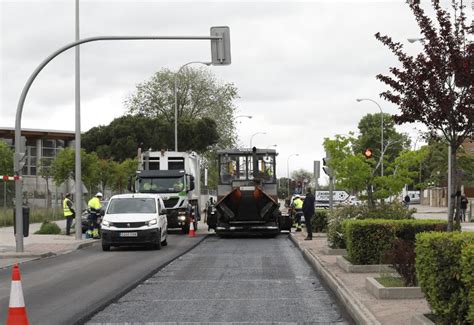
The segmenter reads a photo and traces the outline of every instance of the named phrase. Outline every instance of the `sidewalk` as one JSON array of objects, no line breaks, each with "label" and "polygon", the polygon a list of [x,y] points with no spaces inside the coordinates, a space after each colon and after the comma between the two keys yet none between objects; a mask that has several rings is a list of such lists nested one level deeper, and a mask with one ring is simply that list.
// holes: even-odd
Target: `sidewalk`
[{"label": "sidewalk", "polygon": [[305,257],[313,267],[318,275],[322,278],[357,324],[411,324],[413,316],[431,312],[425,299],[377,299],[366,290],[365,285],[365,279],[370,276],[375,276],[379,274],[375,273],[348,273],[342,270],[336,263],[336,255],[326,255],[323,250],[327,245],[327,239],[325,234],[313,234],[313,241],[304,241],[307,232],[290,233],[290,238],[302,252]]},{"label": "sidewalk", "polygon": [[[13,227],[4,227],[0,228],[0,268],[4,268],[12,265],[16,263],[20,263],[46,257],[63,254],[78,249],[90,246],[100,241],[98,240],[88,239],[76,240],[74,233],[70,236],[62,235],[36,235],[33,233],[40,229],[41,223],[29,224],[29,236],[24,238],[24,253],[16,253],[16,244]],[[53,221],[65,232],[66,220]]]},{"label": "sidewalk", "polygon": [[[414,204],[409,207],[417,210],[413,216],[417,219],[430,219],[447,220],[448,211],[446,207],[433,207],[424,205]],[[474,222],[462,222],[461,227],[462,231],[474,231]],[[469,214],[469,210],[467,213]],[[466,217],[469,218],[469,216]]]}]

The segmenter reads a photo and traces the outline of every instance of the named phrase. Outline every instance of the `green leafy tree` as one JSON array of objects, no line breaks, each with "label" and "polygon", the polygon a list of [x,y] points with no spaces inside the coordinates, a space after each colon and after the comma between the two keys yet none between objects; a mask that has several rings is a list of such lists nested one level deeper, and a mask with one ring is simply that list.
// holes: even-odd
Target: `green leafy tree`
[{"label": "green leafy tree", "polygon": [[[467,62],[472,61],[474,54],[474,44],[469,44],[469,38],[473,36],[474,30],[467,19],[462,1],[453,0],[451,10],[442,8],[439,0],[435,0],[431,2],[435,12],[435,22],[430,18],[421,7],[419,0],[408,2],[423,37],[421,41],[424,50],[415,57],[404,53],[403,44],[379,33],[374,36],[395,55],[401,64],[397,67],[390,68],[391,75],[377,75],[377,79],[387,85],[389,89],[382,93],[382,97],[398,106],[400,113],[394,117],[397,123],[406,123],[421,122],[426,126],[433,137],[439,137],[446,140],[451,150],[451,169],[452,173],[451,192],[456,193],[460,185],[456,178],[457,172],[457,151],[465,139],[474,136],[473,124],[474,120],[473,107],[474,100],[473,83],[474,79],[471,68]],[[448,229],[453,230],[455,200],[451,200],[448,216]]]},{"label": "green leafy tree", "polygon": [[[115,119],[107,126],[94,127],[84,134],[82,140],[82,146],[89,152],[96,152],[101,159],[112,159],[119,162],[136,157],[138,148],[140,147],[145,150],[151,149],[158,150],[172,148],[174,147],[174,125],[168,121],[157,117],[153,118],[139,115],[126,115]],[[215,122],[208,118],[199,118],[191,120],[183,119],[179,120],[180,131],[179,136],[180,150],[185,151],[191,150],[198,152],[204,152],[211,146],[217,143],[218,139],[217,127]]]},{"label": "green leafy tree", "polygon": [[[9,145],[2,140],[0,140],[0,175],[4,175],[13,176],[13,150],[9,146]],[[0,190],[2,201],[4,196],[4,191],[6,188],[7,203],[11,202],[14,192],[14,182],[7,182],[6,185],[2,184]],[[0,182],[4,183],[1,179]]]},{"label": "green leafy tree", "polygon": [[112,175],[112,183],[111,183],[113,190],[121,194],[125,192],[127,188],[128,184],[129,177],[135,175],[136,171],[138,167],[138,161],[135,159],[127,159],[122,162],[114,165],[114,169]]},{"label": "green leafy tree", "polygon": [[[75,180],[75,150],[68,148],[66,148],[60,152],[53,161],[51,165],[51,174],[55,183],[58,186],[68,180]],[[99,159],[96,153],[88,153],[84,150],[81,150],[81,167],[82,180],[88,189],[93,192],[98,186],[100,182],[99,169],[100,171]]]},{"label": "green leafy tree", "polygon": [[[236,142],[236,134],[234,117],[235,109],[234,101],[238,98],[237,88],[231,83],[221,84],[210,71],[203,69],[195,69],[188,67],[181,71],[178,76],[175,72],[165,69],[160,70],[149,80],[137,85],[136,91],[129,97],[125,104],[129,113],[152,118],[159,118],[174,126],[174,119],[175,104],[174,95],[174,82],[177,77],[177,101],[178,121],[191,121],[197,118],[207,118],[215,121],[219,140],[216,146],[220,148],[232,147]],[[180,126],[178,136],[187,129]],[[170,134],[173,138],[172,146],[174,149],[174,128]],[[183,151],[182,144],[178,138],[179,150]]]}]

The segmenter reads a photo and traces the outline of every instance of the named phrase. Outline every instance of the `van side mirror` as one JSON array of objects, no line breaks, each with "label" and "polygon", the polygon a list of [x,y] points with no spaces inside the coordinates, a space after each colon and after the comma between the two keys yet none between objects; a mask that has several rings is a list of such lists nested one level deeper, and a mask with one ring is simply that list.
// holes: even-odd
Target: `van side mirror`
[{"label": "van side mirror", "polygon": [[195,180],[194,176],[191,175],[190,178],[190,191],[194,190],[195,188]]}]

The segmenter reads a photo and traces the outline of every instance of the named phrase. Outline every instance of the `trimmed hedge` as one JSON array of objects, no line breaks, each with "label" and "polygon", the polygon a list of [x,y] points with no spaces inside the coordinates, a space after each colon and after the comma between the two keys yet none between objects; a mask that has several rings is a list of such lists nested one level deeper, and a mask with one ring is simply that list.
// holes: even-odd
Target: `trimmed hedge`
[{"label": "trimmed hedge", "polygon": [[[466,324],[469,305],[468,290],[465,283],[461,278],[463,271],[461,267],[461,253],[463,246],[474,242],[474,233],[464,232],[431,232],[427,233],[421,233],[416,235],[416,269],[419,283],[431,308],[439,318],[443,324]],[[470,271],[472,275],[472,267]]]},{"label": "trimmed hedge", "polygon": [[469,244],[462,248],[461,258],[462,280],[465,286],[468,290],[468,311],[467,320],[472,324],[474,324],[474,244]]},{"label": "trimmed hedge", "polygon": [[328,214],[328,228],[327,232],[328,236],[328,243],[331,248],[346,248],[346,244],[344,236],[344,231],[342,227],[342,222],[346,220],[384,219],[398,220],[403,219],[413,219],[412,215],[416,211],[413,209],[407,209],[401,204],[397,202],[393,202],[391,203],[385,203],[377,206],[371,209],[367,205],[357,206],[348,206],[338,207]]},{"label": "trimmed hedge", "polygon": [[312,227],[312,231],[315,232],[325,232],[327,231],[328,221],[328,215],[327,211],[323,210],[315,210],[315,213],[311,221]]},{"label": "trimmed hedge", "polygon": [[410,241],[415,240],[415,234],[419,232],[432,231],[442,231],[447,229],[447,222],[440,220],[413,220],[415,219],[402,220],[366,219],[368,220],[347,220],[343,222],[344,234],[347,245],[348,256],[352,263],[366,265],[382,263],[386,254],[392,247],[392,242],[397,238]]}]

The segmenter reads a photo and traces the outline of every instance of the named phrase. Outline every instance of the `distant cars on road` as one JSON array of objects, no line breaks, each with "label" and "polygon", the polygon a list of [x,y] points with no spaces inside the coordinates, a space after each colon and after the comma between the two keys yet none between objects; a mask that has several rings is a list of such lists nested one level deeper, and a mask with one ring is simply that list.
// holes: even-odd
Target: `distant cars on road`
[{"label": "distant cars on road", "polygon": [[165,207],[161,196],[154,194],[136,193],[134,194],[124,194],[112,196],[109,203],[101,224],[102,249],[107,252],[113,246],[138,245],[149,245],[158,250],[167,245],[167,240],[168,226]]}]

